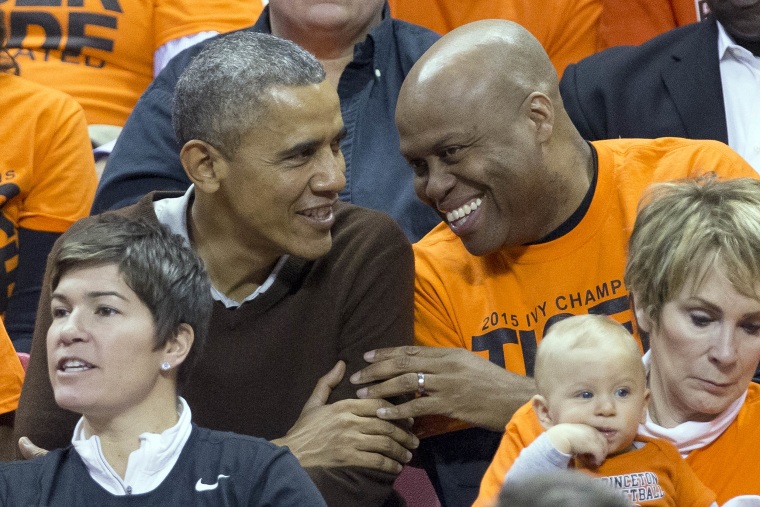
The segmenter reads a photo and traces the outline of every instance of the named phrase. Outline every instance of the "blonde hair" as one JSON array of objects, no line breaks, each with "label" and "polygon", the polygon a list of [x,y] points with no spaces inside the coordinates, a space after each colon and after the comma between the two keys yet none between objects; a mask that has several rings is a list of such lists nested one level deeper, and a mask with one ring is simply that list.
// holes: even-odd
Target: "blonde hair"
[{"label": "blonde hair", "polygon": [[573,316],[562,320],[551,326],[539,345],[536,358],[534,376],[539,394],[545,396],[550,379],[557,373],[556,363],[561,360],[566,352],[574,349],[593,348],[602,350],[611,350],[622,351],[627,354],[641,366],[642,379],[645,375],[641,357],[641,351],[636,341],[626,328],[617,322],[606,316],[589,314]]},{"label": "blonde hair", "polygon": [[635,307],[644,312],[654,323],[658,323],[663,306],[678,294],[689,281],[697,290],[708,268],[718,265],[736,290],[744,296],[758,299],[757,285],[760,280],[760,181],[748,178],[718,181],[713,174],[703,178],[653,185],[647,192],[641,202],[628,247],[628,260],[624,277],[627,289],[633,294]]}]

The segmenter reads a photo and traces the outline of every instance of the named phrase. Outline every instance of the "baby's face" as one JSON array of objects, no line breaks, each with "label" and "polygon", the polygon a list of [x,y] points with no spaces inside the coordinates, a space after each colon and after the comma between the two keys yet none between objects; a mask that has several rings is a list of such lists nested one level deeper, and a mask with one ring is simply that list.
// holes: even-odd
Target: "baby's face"
[{"label": "baby's face", "polygon": [[623,350],[602,350],[587,348],[568,350],[552,367],[556,376],[548,385],[549,389],[546,395],[549,415],[553,424],[568,423],[581,423],[594,427],[607,438],[610,455],[627,450],[636,436],[638,425],[645,417],[648,395],[645,378],[640,359]]}]

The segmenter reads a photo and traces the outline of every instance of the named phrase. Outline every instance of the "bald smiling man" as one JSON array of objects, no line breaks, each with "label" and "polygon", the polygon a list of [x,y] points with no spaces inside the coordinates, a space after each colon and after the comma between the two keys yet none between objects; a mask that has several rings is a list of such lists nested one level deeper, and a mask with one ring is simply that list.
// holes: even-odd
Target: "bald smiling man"
[{"label": "bald smiling man", "polygon": [[758,176],[740,157],[722,143],[679,139],[584,141],[562,107],[556,73],[540,43],[521,26],[508,21],[488,20],[469,24],[452,31],[432,46],[413,67],[401,88],[396,113],[402,153],[413,169],[415,192],[445,220],[415,246],[415,346],[374,350],[364,356],[372,365],[352,376],[353,383],[380,382],[357,390],[358,397],[374,399],[415,392],[418,396],[407,403],[378,410],[380,418],[416,417],[418,435],[424,437],[419,454],[445,505],[470,505],[477,495],[479,484],[512,413],[536,392],[532,375],[537,344],[553,323],[573,314],[606,314],[633,330],[633,317],[622,281],[628,236],[634,220],[639,196],[650,183],[695,176],[712,171],[723,177]]}]

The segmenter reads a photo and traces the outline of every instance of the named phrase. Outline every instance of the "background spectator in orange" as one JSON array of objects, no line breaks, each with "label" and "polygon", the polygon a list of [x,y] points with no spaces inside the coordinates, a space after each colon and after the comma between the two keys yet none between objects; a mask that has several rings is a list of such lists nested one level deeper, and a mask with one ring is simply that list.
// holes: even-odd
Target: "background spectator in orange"
[{"label": "background spectator in orange", "polygon": [[216,34],[250,25],[262,10],[261,0],[96,0],[32,2],[28,0],[8,0],[0,3],[0,21],[9,28],[8,48],[18,63],[24,77],[68,93],[83,106],[95,145],[114,140],[141,94],[171,57],[190,45]]},{"label": "background spectator in orange", "polygon": [[[0,123],[0,314],[4,315],[5,325],[18,351],[29,352],[46,258],[58,236],[77,220],[89,214],[97,183],[92,153],[84,114],[80,105],[66,94],[37,84],[7,72],[0,72],[0,109],[2,116]],[[16,67],[6,52],[4,62],[6,71]],[[0,23],[0,41],[4,41],[5,27]]]},{"label": "background spectator in orange", "polygon": [[547,0],[540,2],[533,0],[389,0],[394,17],[427,27],[439,33],[444,34],[461,25],[478,20],[495,18],[512,20],[523,26],[535,36],[546,50],[559,76],[563,73],[565,67],[595,52],[598,48],[597,31],[602,8],[601,0]]},{"label": "background spectator in orange", "polygon": [[664,32],[680,26],[702,20],[710,12],[706,0],[602,0],[602,11],[599,23],[599,49],[620,45],[638,45]]},{"label": "background spectator in orange", "polygon": [[559,85],[564,105],[575,126],[586,140],[625,138],[684,137],[695,139],[714,139],[728,144],[760,172],[760,117],[757,113],[760,100],[760,1],[754,0],[743,6],[733,0],[707,0],[711,13],[705,21],[681,27],[660,35],[640,46],[626,46],[607,49],[568,67]]},{"label": "background spectator in orange", "polygon": [[24,377],[24,372],[21,364],[1,321],[0,322],[0,442],[7,444],[0,448],[0,461],[11,459],[15,453],[15,445],[12,441],[13,425],[15,417],[15,411],[17,407]]}]

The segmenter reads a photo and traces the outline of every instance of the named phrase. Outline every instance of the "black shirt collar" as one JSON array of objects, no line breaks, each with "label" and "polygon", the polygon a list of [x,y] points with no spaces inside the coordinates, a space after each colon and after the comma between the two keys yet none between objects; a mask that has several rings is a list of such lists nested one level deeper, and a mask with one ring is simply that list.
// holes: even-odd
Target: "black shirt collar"
[{"label": "black shirt collar", "polygon": [[591,204],[594,195],[598,177],[598,164],[597,153],[593,146],[589,143],[592,155],[592,166],[593,170],[592,179],[586,194],[578,207],[568,219],[567,219],[554,230],[544,237],[537,241],[530,244],[537,244],[546,243],[559,238],[571,231],[580,223],[586,214]]}]

